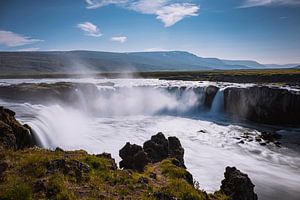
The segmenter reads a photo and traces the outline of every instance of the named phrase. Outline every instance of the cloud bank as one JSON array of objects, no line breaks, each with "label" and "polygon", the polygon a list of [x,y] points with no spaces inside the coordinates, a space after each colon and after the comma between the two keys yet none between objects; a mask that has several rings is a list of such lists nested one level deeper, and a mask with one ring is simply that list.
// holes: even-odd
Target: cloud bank
[{"label": "cloud bank", "polygon": [[102,36],[102,34],[97,26],[90,22],[83,22],[85,23],[80,23],[76,26],[79,28],[83,31],[84,31],[86,35],[94,37],[98,37]]},{"label": "cloud bank", "polygon": [[300,0],[246,0],[246,1],[241,7],[241,8],[245,8],[261,6],[300,6]]},{"label": "cloud bank", "polygon": [[143,14],[147,14],[156,15],[156,18],[160,20],[164,23],[165,27],[169,27],[175,24],[183,19],[187,17],[193,16],[197,16],[200,6],[195,4],[190,3],[189,4],[190,0],[182,0],[178,1],[174,0],[85,0],[87,4],[87,9],[93,9],[98,8],[109,5],[115,5],[121,7],[125,9],[132,10]]},{"label": "cloud bank", "polygon": [[43,41],[44,40],[34,39],[29,37],[23,36],[19,34],[8,31],[0,30],[0,45],[4,45],[10,47],[14,47],[21,46]]}]

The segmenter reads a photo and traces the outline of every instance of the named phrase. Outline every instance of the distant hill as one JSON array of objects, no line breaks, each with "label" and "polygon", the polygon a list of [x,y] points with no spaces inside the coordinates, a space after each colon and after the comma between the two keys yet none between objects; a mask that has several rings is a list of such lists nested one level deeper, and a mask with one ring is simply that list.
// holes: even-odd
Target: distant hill
[{"label": "distant hill", "polygon": [[0,52],[0,73],[30,73],[73,72],[81,71],[90,72],[94,71],[99,72],[139,71],[172,71],[207,70],[220,69],[224,70],[239,69],[264,68],[265,66],[254,61],[245,61],[223,60],[216,58],[205,58],[197,56],[188,52],[180,51],[139,52],[125,53],[100,52],[91,51],[53,51],[49,52]]},{"label": "distant hill", "polygon": [[271,68],[293,68],[298,65],[300,64],[294,64],[296,63],[292,64],[280,64],[282,65],[278,64],[265,64],[266,67]]},{"label": "distant hill", "polygon": [[295,67],[293,68],[295,69],[300,69],[300,65]]}]

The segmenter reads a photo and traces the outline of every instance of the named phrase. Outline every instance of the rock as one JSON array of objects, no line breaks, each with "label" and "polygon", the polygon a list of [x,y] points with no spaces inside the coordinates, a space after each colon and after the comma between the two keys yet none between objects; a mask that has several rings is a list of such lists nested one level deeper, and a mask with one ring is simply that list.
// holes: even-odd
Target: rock
[{"label": "rock", "polygon": [[267,142],[275,142],[280,139],[281,139],[282,136],[278,134],[274,133],[269,133],[264,131],[262,132],[261,133],[260,138],[266,141]]},{"label": "rock", "polygon": [[229,114],[234,118],[239,119],[244,119],[255,122],[267,124],[282,125],[289,125],[300,126],[300,92],[289,90],[277,88],[273,88],[266,86],[253,86],[255,87],[241,88],[235,88],[231,87],[224,90],[224,104],[225,112]]},{"label": "rock", "polygon": [[149,182],[149,180],[145,177],[141,177],[138,179],[138,183],[144,184],[148,184]]},{"label": "rock", "polygon": [[5,162],[1,162],[0,165],[0,175],[8,169],[8,164]]},{"label": "rock", "polygon": [[5,162],[0,162],[0,182],[3,181],[3,173],[8,169],[9,165]]},{"label": "rock", "polygon": [[164,159],[169,158],[175,158],[179,161],[180,165],[180,166],[185,168],[184,161],[184,151],[178,138],[174,137],[169,137],[167,140],[163,134],[163,133],[159,132],[159,133],[153,136],[152,136],[150,140],[145,142],[143,146],[144,151],[146,152],[150,159],[152,163],[160,162]]},{"label": "rock", "polygon": [[119,155],[122,159],[121,163],[120,161],[120,166],[121,168],[137,170],[138,171],[143,171],[144,168],[150,161],[147,154],[146,154],[141,146],[134,144],[126,143],[126,145],[119,151]]},{"label": "rock", "polygon": [[193,175],[189,172],[187,171],[186,175],[185,176],[185,180],[190,184],[193,186],[194,186],[194,182]]},{"label": "rock", "polygon": [[205,93],[204,104],[203,104],[206,109],[210,109],[212,105],[214,98],[216,95],[219,89],[218,87],[210,85],[210,86],[207,87],[205,91]]},{"label": "rock", "polygon": [[56,147],[55,152],[64,152],[64,150],[62,148],[58,147]]},{"label": "rock", "polygon": [[143,145],[143,148],[138,145],[127,143],[119,152],[119,154],[122,159],[120,163],[121,168],[138,170],[139,171],[143,171],[144,167],[149,163],[156,163],[161,161],[167,158],[175,158],[176,162],[177,162],[177,166],[185,168],[184,161],[184,151],[178,138],[174,137],[169,137],[167,140],[163,134],[163,133],[159,132],[158,134],[152,136],[150,140],[146,141]]},{"label": "rock", "polygon": [[222,182],[221,189],[221,190],[225,195],[230,196],[232,200],[256,200],[258,199],[257,195],[254,191],[254,187],[255,187],[249,178],[248,175],[243,173],[234,167],[226,167],[226,170],[224,174],[225,178]]},{"label": "rock", "polygon": [[95,156],[109,159],[112,159],[112,157],[110,153],[101,153],[103,154],[98,154]]},{"label": "rock", "polygon": [[22,149],[32,147],[37,144],[32,131],[30,127],[27,125],[21,125],[15,118],[15,112],[0,106],[0,143],[4,146],[8,148],[15,149]]},{"label": "rock", "polygon": [[168,157],[168,141],[165,137],[160,131],[159,133],[151,137],[151,139],[145,142],[143,146],[144,151],[145,151],[151,160],[152,163],[160,162],[162,160]]},{"label": "rock", "polygon": [[77,181],[79,182],[83,180],[85,178],[85,174],[89,173],[91,171],[89,166],[76,160],[66,161],[68,160],[62,159],[57,159],[55,160],[50,161],[52,162],[47,163],[47,167],[48,173],[54,173],[60,171],[64,174],[73,175],[75,176]]},{"label": "rock", "polygon": [[115,159],[113,159],[110,153],[101,153],[103,154],[99,154],[95,156],[104,158],[109,159],[109,160],[111,164],[111,169],[113,170],[117,170],[118,169],[117,164],[116,165]]},{"label": "rock", "polygon": [[168,137],[168,157],[175,158],[180,162],[180,167],[184,167],[185,169],[184,160],[184,150],[178,138],[176,137]]},{"label": "rock", "polygon": [[151,178],[156,180],[157,178],[157,174],[152,172],[151,172],[149,176]]},{"label": "rock", "polygon": [[46,186],[44,181],[42,180],[38,180],[34,183],[33,187],[33,191],[36,192],[46,191]]},{"label": "rock", "polygon": [[1,121],[0,122],[0,143],[6,148],[16,149],[17,148],[16,139],[14,134],[10,126],[5,123]]},{"label": "rock", "polygon": [[178,199],[174,197],[163,192],[158,191],[154,193],[154,198],[157,200],[176,200]]}]

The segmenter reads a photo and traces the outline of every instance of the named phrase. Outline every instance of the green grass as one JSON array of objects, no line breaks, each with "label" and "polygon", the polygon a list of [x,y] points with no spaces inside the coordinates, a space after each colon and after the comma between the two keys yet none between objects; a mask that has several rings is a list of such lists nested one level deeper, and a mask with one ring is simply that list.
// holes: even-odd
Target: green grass
[{"label": "green grass", "polygon": [[[165,160],[159,163],[148,165],[143,173],[127,170],[114,169],[113,164],[113,160],[106,158],[88,154],[84,151],[80,151],[58,152],[35,148],[21,151],[0,150],[0,156],[4,162],[8,163],[9,167],[3,174],[0,184],[0,200],[6,200],[55,199],[59,200],[96,199],[155,199],[155,195],[159,192],[162,194],[184,200],[186,199],[193,200],[203,199],[206,195],[203,191],[199,190],[188,183],[184,178],[187,172],[185,169],[173,165],[170,159]],[[76,172],[72,167],[68,170],[61,169],[49,171],[49,163],[59,159],[63,159],[69,163],[76,160],[89,166],[90,171],[81,175],[87,177],[78,182]],[[212,194],[210,194],[210,200],[225,200],[223,197]],[[44,185],[43,189],[37,191],[35,188],[36,182],[42,182]],[[157,179],[151,178],[150,173],[157,173]],[[148,182],[140,181],[142,178]]]}]

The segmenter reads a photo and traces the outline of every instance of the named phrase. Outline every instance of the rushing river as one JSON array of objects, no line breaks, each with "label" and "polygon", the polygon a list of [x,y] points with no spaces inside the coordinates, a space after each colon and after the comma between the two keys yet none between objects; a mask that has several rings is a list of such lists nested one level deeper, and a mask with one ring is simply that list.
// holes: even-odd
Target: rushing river
[{"label": "rushing river", "polygon": [[[158,132],[162,132],[167,136],[178,136],[185,150],[185,162],[188,169],[199,183],[202,189],[212,192],[219,189],[223,174],[226,166],[235,166],[242,171],[248,174],[255,185],[255,190],[261,200],[293,200],[300,199],[300,153],[299,149],[300,139],[300,129],[270,127],[254,124],[236,123],[222,114],[223,94],[223,89],[227,87],[247,87],[253,84],[230,84],[206,82],[180,81],[166,81],[150,79],[38,79],[4,79],[0,81],[0,85],[6,85],[24,83],[53,83],[62,81],[71,82],[85,82],[95,84],[100,94],[86,93],[77,90],[78,100],[69,104],[63,104],[53,100],[39,104],[30,102],[8,101],[0,100],[0,105],[7,107],[15,111],[19,120],[30,125],[33,129],[43,147],[50,148],[60,147],[67,150],[84,149],[91,153],[109,152],[119,161],[118,151],[129,141],[140,145]],[[241,137],[245,132],[255,135],[262,129],[272,129],[283,135],[281,149],[273,144],[263,146],[255,142],[238,143],[237,138]],[[216,95],[209,110],[202,109],[204,89],[209,85],[217,85],[221,88]],[[173,88],[184,87],[184,90],[177,90]]]}]

